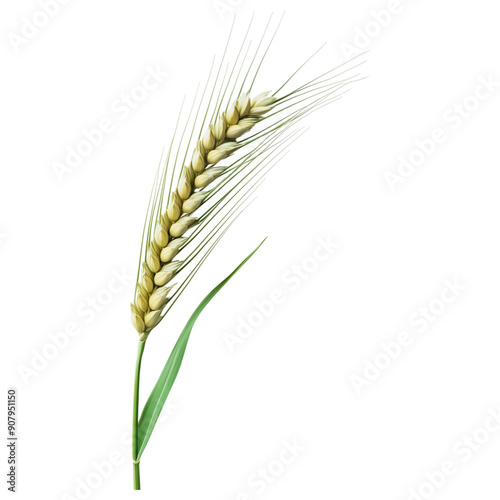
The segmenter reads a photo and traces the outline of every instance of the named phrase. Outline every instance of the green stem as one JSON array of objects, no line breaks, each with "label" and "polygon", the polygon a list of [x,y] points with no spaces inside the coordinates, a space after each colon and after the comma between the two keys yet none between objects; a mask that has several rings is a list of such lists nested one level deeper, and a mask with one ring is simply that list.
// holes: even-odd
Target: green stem
[{"label": "green stem", "polygon": [[141,490],[140,481],[140,465],[138,461],[138,430],[139,408],[139,391],[140,373],[142,357],[145,346],[145,341],[139,341],[137,353],[136,368],[135,372],[133,404],[132,450],[133,466],[133,478],[134,490]]},{"label": "green stem", "polygon": [[140,480],[140,467],[139,469],[140,464],[138,463],[133,463],[133,474],[134,490],[139,490],[141,489]]}]

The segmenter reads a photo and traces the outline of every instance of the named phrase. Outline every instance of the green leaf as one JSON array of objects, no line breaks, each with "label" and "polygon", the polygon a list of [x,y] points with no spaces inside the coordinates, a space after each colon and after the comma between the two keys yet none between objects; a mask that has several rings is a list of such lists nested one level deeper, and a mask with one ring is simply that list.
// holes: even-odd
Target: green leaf
[{"label": "green leaf", "polygon": [[203,310],[210,301],[256,252],[265,241],[264,239],[256,249],[249,254],[236,268],[203,299],[187,322],[176,343],[155,386],[152,391],[145,405],[138,423],[138,459],[140,458],[149,440],[161,412],[179,371],[190,335],[193,327],[196,321]]}]

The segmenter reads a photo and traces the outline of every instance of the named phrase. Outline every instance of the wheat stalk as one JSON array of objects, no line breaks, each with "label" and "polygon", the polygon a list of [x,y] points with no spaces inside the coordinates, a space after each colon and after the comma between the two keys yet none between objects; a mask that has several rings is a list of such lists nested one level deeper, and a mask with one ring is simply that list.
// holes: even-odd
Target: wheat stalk
[{"label": "wheat stalk", "polygon": [[[253,193],[265,176],[287,153],[289,147],[304,131],[294,126],[304,117],[339,98],[350,84],[361,78],[351,71],[360,64],[350,64],[330,70],[288,92],[283,90],[303,65],[274,92],[253,93],[253,85],[276,32],[258,60],[267,27],[248,66],[247,61],[250,45],[247,41],[249,26],[231,70],[229,65],[222,71],[233,28],[211,90],[208,92],[214,64],[195,112],[196,96],[182,133],[178,138],[181,110],[174,135],[168,151],[158,167],[145,220],[134,301],[131,305],[132,323],[139,336],[139,342],[134,390],[133,439],[134,487],[140,489],[139,462],[162,407],[178,372],[192,327],[201,311],[218,291],[250,257],[253,253],[207,296],[194,312],[180,336],[155,387],[146,403],[139,420],[139,377],[144,347],[150,333],[162,321],[192,280],[233,222],[246,207]],[[179,283],[174,282],[185,272]],[[253,80],[248,81],[253,70]]]}]

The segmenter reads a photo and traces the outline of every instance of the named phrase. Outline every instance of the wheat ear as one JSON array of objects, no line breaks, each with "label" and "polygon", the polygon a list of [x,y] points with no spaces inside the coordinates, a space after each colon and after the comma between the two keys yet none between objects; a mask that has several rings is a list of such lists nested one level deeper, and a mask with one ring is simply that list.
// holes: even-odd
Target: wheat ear
[{"label": "wheat ear", "polygon": [[[163,182],[156,182],[155,206],[156,214],[151,210],[148,234],[144,242],[147,248],[143,255],[135,293],[135,301],[131,304],[132,324],[139,334],[139,341],[145,341],[151,331],[163,319],[165,307],[173,297],[168,295],[174,287],[172,280],[185,266],[186,260],[173,260],[193,238],[184,237],[188,230],[193,229],[217,208],[225,208],[220,203],[226,198],[227,194],[199,217],[194,213],[223,189],[227,184],[248,169],[249,173],[237,183],[241,185],[250,174],[254,174],[255,183],[250,185],[246,193],[262,178],[266,165],[265,160],[257,161],[261,157],[267,155],[268,161],[275,160],[296,137],[296,132],[287,133],[295,123],[314,111],[339,98],[331,96],[357,80],[358,74],[339,80],[341,73],[322,79],[328,72],[279,98],[269,92],[260,93],[252,99],[249,92],[242,93],[224,112],[218,113],[197,141],[190,162],[181,168],[175,189],[171,188],[165,206],[162,201],[168,164],[163,173]],[[230,165],[223,165],[219,163],[245,147],[250,147],[249,151]],[[269,119],[271,124],[248,137],[248,133],[257,125]],[[215,189],[207,189],[215,180],[229,174],[229,180],[220,182]],[[222,231],[229,222],[227,217],[217,231]],[[172,185],[175,170],[171,174]],[[241,206],[241,200],[233,208]],[[210,238],[202,245],[206,246]]]},{"label": "wheat ear", "polygon": [[169,284],[184,262],[173,260],[185,242],[184,233],[198,222],[198,218],[192,215],[204,202],[208,194],[207,187],[225,171],[226,167],[217,165],[220,161],[229,157],[240,147],[237,139],[252,129],[264,115],[273,109],[276,98],[264,92],[251,99],[247,92],[242,94],[227,111],[221,113],[214,122],[209,125],[202,139],[197,142],[190,163],[183,167],[176,189],[171,193],[167,208],[161,216],[154,231],[154,237],[150,242],[146,258],[142,265],[141,275],[136,293],[135,302],[131,305],[133,325],[140,335],[140,340],[145,340],[151,330],[155,327],[168,300],[168,294],[174,286]]}]

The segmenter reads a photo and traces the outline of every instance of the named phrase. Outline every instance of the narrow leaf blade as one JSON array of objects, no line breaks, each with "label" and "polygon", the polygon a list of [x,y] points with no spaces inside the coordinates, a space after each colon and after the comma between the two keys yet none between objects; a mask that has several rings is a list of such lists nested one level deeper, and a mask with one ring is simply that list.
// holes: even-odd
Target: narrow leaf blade
[{"label": "narrow leaf blade", "polygon": [[265,240],[263,240],[256,249],[251,252],[233,271],[206,296],[198,306],[188,321],[180,335],[168,359],[162,372],[145,405],[139,420],[138,427],[138,458],[140,458],[147,444],[179,371],[193,326],[203,310],[213,298],[256,252],[261,247]]}]

